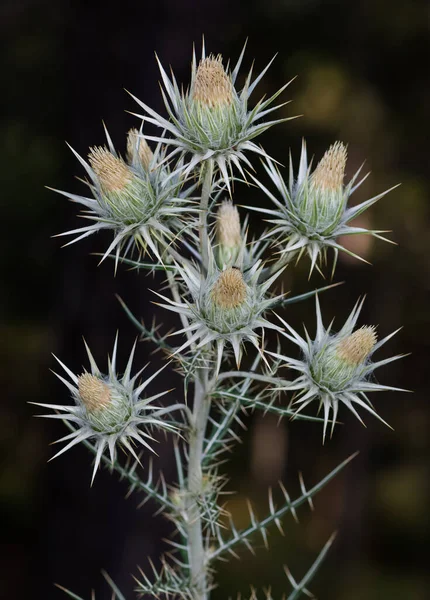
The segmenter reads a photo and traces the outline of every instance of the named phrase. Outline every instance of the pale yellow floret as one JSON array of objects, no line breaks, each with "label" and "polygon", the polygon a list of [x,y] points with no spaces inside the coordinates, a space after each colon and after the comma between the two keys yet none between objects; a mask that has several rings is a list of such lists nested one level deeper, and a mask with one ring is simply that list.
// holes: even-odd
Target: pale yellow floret
[{"label": "pale yellow floret", "polygon": [[345,146],[342,142],[336,142],[325,153],[312,175],[312,182],[315,187],[325,190],[337,191],[342,187],[344,178],[347,156],[347,150]]},{"label": "pale yellow floret", "polygon": [[130,129],[128,133],[127,140],[127,155],[131,163],[137,149],[139,158],[142,165],[145,170],[149,172],[150,165],[153,158],[153,153],[145,139],[143,137],[139,137],[139,133],[137,129]]},{"label": "pale yellow floret", "polygon": [[374,326],[363,326],[340,342],[337,349],[337,356],[349,364],[356,366],[363,363],[377,342],[377,337]]},{"label": "pale yellow floret", "polygon": [[214,304],[220,308],[225,309],[231,309],[239,307],[245,301],[247,293],[247,288],[240,270],[235,268],[230,267],[221,273],[212,290],[211,295]]},{"label": "pale yellow floret", "polygon": [[239,213],[237,207],[234,206],[230,200],[224,200],[218,210],[216,227],[217,235],[217,240],[220,245],[230,248],[235,248],[241,244],[241,230]]},{"label": "pale yellow floret", "polygon": [[231,104],[233,100],[233,86],[230,78],[223,67],[221,54],[217,56],[212,55],[200,61],[197,71],[192,92],[192,96],[193,100],[212,108]]},{"label": "pale yellow floret", "polygon": [[89,373],[85,373],[78,377],[78,387],[80,398],[89,412],[94,412],[104,408],[109,405],[111,398],[110,390],[107,384],[102,381],[98,378]]},{"label": "pale yellow floret", "polygon": [[130,170],[124,162],[116,157],[104,147],[92,147],[88,156],[90,164],[98,178],[101,186],[104,191],[109,192],[121,191],[132,179],[132,174]]}]

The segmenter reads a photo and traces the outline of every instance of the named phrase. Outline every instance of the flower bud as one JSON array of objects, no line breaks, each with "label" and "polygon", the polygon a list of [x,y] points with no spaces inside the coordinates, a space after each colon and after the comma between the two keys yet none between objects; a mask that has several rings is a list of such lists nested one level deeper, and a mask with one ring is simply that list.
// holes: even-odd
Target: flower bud
[{"label": "flower bud", "polygon": [[377,340],[376,334],[373,326],[365,326],[339,340],[336,336],[319,352],[315,355],[314,359],[311,363],[311,371],[316,382],[322,387],[334,392],[340,391],[346,387],[352,379],[360,375],[367,358],[375,345]]},{"label": "flower bud", "polygon": [[221,107],[231,105],[233,101],[233,88],[231,79],[226,73],[222,63],[222,55],[216,56],[212,55],[201,60],[196,73],[192,95],[193,101],[201,104],[212,109],[213,108]]},{"label": "flower bud", "polygon": [[238,257],[242,243],[240,219],[238,211],[231,201],[227,200],[222,202],[218,210],[216,226],[216,231],[218,246],[217,250],[218,254],[217,259],[221,268],[234,265]]},{"label": "flower bud", "polygon": [[374,326],[364,326],[342,340],[337,347],[337,356],[351,366],[357,366],[363,363],[372,350],[376,343],[377,339]]},{"label": "flower bud", "polygon": [[224,310],[230,310],[238,308],[244,303],[247,295],[247,288],[240,270],[235,268],[230,267],[221,273],[211,291],[211,298],[216,306]]},{"label": "flower bud", "polygon": [[[121,226],[136,225],[136,228],[153,216],[155,204],[154,190],[151,183],[148,172],[144,170],[140,172],[133,170],[122,160],[113,155],[110,151],[102,147],[95,147],[90,149],[89,162],[96,176],[100,186],[100,191],[96,199],[105,217]],[[145,146],[142,146],[142,152],[135,155],[135,160],[141,161],[143,156],[145,160],[149,160],[149,146],[145,151]],[[135,152],[139,152],[140,146],[135,146]],[[129,148],[131,143],[129,134]],[[137,142],[145,142],[138,139]]]},{"label": "flower bud", "polygon": [[78,388],[80,397],[88,412],[96,412],[103,409],[110,404],[111,397],[109,386],[97,377],[88,373],[85,373],[78,378]]},{"label": "flower bud", "polygon": [[88,156],[90,164],[98,178],[102,190],[107,193],[112,192],[120,192],[132,181],[133,175],[130,170],[124,162],[116,157],[104,147],[92,147]]},{"label": "flower bud", "polygon": [[98,377],[89,373],[85,373],[78,377],[78,389],[80,398],[86,410],[88,420],[96,431],[107,433],[121,431],[127,424],[131,414],[131,409],[130,400],[126,390],[119,384],[115,386],[102,380]]},{"label": "flower bud", "polygon": [[137,129],[130,129],[127,138],[127,156],[130,163],[134,166],[141,166],[145,171],[149,171],[151,162],[153,158],[153,152],[144,138],[140,136]]},{"label": "flower bud", "polygon": [[[352,226],[348,224],[391,190],[387,190],[353,207],[348,207],[348,199],[367,177],[359,178],[362,167],[358,169],[349,181],[344,183],[347,154],[346,146],[340,142],[334,143],[326,152],[312,173],[308,162],[306,145],[303,140],[298,173],[295,177],[291,158],[289,178],[287,182],[278,167],[268,160],[266,164],[266,169],[281,198],[277,198],[262,184],[254,176],[254,180],[275,205],[269,212],[273,226],[269,234],[274,238],[276,245],[281,247],[280,251],[282,264],[289,261],[296,255],[298,260],[305,252],[311,260],[310,273],[316,267],[320,270],[321,265],[326,263],[328,249],[334,250],[333,274],[335,269],[339,251],[345,251],[348,255],[361,258],[350,249],[346,249],[341,242],[345,236],[366,234],[385,240],[381,235],[381,231]],[[264,213],[264,209],[254,209]]]},{"label": "flower bud", "polygon": [[[191,265],[177,265],[178,270],[187,287],[190,298],[181,303],[162,297],[166,302],[163,306],[186,316],[190,322],[190,331],[194,331],[190,340],[199,339],[199,347],[203,347],[211,342],[216,342],[216,372],[218,374],[226,342],[230,344],[233,350],[237,366],[240,365],[244,342],[249,340],[260,352],[259,337],[255,331],[266,327],[280,332],[281,328],[265,319],[264,314],[281,296],[274,297],[267,294],[269,288],[282,271],[276,273],[261,283],[259,279],[264,266],[261,260],[257,260],[252,267],[242,270],[231,266],[221,270],[216,263],[212,245],[208,242],[208,266],[205,272]],[[191,344],[189,339],[175,352],[181,352]]]},{"label": "flower bud", "polygon": [[298,373],[297,378],[287,384],[283,389],[295,391],[296,397],[293,405],[298,406],[296,415],[315,400],[319,403],[319,410],[323,409],[323,441],[325,438],[328,425],[331,422],[331,434],[337,421],[339,407],[343,404],[362,422],[356,408],[362,408],[385,423],[375,410],[367,396],[371,391],[400,391],[399,388],[382,385],[371,379],[373,373],[378,367],[399,359],[403,355],[399,355],[373,363],[373,353],[390,340],[394,334],[390,334],[378,342],[374,326],[364,326],[354,331],[363,303],[358,301],[340,331],[334,335],[331,331],[332,324],[328,328],[324,328],[318,297],[316,297],[316,306],[317,328],[313,341],[305,329],[305,337],[300,336],[288,323],[280,319],[288,332],[280,332],[300,348],[302,355],[301,360],[266,351]]},{"label": "flower bud", "polygon": [[307,227],[311,226],[316,232],[322,234],[338,225],[342,217],[346,200],[343,187],[344,176],[347,156],[346,147],[340,142],[335,142],[326,152],[310,177],[308,186],[303,191],[299,198],[299,205],[301,216]]},{"label": "flower bud", "polygon": [[314,187],[322,191],[333,192],[337,192],[342,189],[345,171],[347,156],[347,151],[345,146],[341,142],[337,142],[328,149],[312,174],[311,181]]},{"label": "flower bud", "polygon": [[[177,428],[171,421],[165,419],[166,409],[157,404],[156,400],[167,392],[148,397],[145,392],[148,385],[164,367],[144,381],[136,382],[142,371],[133,376],[131,375],[135,346],[133,346],[124,373],[119,376],[116,371],[117,353],[117,338],[113,349],[112,358],[108,358],[108,374],[103,376],[87,344],[86,348],[91,367],[91,372],[85,372],[78,376],[58,359],[56,359],[70,378],[70,382],[59,375],[57,375],[71,393],[73,401],[71,405],[46,404],[38,403],[38,405],[62,412],[53,417],[73,422],[73,432],[57,441],[69,441],[53,458],[59,456],[77,444],[90,440],[96,456],[94,463],[92,482],[100,465],[104,452],[108,450],[111,463],[115,464],[118,445],[130,453],[138,462],[139,458],[134,449],[137,442],[146,450],[155,452],[149,442],[154,441],[151,432],[155,429],[176,432]],[[52,414],[42,415],[51,418]]]}]

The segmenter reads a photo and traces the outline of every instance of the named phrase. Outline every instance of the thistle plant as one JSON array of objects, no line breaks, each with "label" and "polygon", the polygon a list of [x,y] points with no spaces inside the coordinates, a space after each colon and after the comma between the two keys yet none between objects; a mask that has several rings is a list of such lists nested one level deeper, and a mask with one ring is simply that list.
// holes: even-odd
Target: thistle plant
[{"label": "thistle plant", "polygon": [[[102,257],[114,257],[116,268],[130,264],[142,270],[163,271],[168,285],[153,295],[160,307],[176,314],[177,328],[167,335],[156,324],[149,329],[120,301],[143,338],[162,350],[168,361],[159,371],[149,366],[132,374],[135,345],[123,373],[117,364],[117,339],[106,372],[100,370],[87,345],[89,369],[75,374],[57,358],[66,375],[56,374],[68,389],[69,401],[39,405],[54,411],[45,417],[62,420],[69,431],[59,442],[66,443],[53,459],[83,442],[94,455],[91,483],[103,464],[129,481],[132,490],[154,500],[174,525],[175,532],[158,567],[142,567],[136,577],[136,593],[147,598],[208,600],[217,584],[216,567],[218,560],[237,556],[241,545],[252,550],[257,535],[267,544],[267,532],[272,525],[282,530],[282,518],[307,503],[349,463],[351,456],[308,489],[300,478],[301,493],[293,500],[281,483],[282,502],[277,508],[269,492],[268,515],[259,521],[250,507],[250,526],[240,530],[222,504],[222,496],[228,484],[222,471],[226,453],[238,440],[239,415],[248,410],[270,412],[293,423],[298,419],[322,425],[323,442],[333,430],[344,407],[361,420],[358,408],[382,419],[368,397],[369,392],[398,389],[373,380],[375,369],[401,357],[372,357],[396,332],[377,340],[376,326],[358,323],[363,301],[358,302],[339,331],[324,327],[318,295],[332,286],[288,298],[281,290],[282,276],[291,261],[308,253],[311,271],[330,259],[327,250],[333,248],[333,272],[341,245],[338,236],[369,234],[380,238],[382,231],[358,228],[349,223],[388,192],[384,192],[351,208],[347,200],[360,184],[358,171],[347,184],[344,180],[347,153],[345,144],[336,141],[312,170],[304,141],[297,177],[290,160],[288,183],[283,170],[255,141],[266,129],[289,119],[267,120],[270,113],[284,104],[272,106],[288,85],[251,105],[250,97],[270,66],[254,79],[250,71],[239,89],[244,50],[234,68],[219,55],[206,55],[204,47],[199,64],[193,54],[189,86],[181,86],[160,67],[167,116],[161,116],[136,97],[144,113],[138,126],[128,131],[125,157],[116,151],[106,130],[107,145],[90,148],[87,161],[74,152],[86,173],[90,196],[59,192],[86,209],[83,215],[91,224],[61,235],[77,235],[73,243],[103,229],[113,230],[114,240],[100,246]],[[235,172],[251,179],[273,204],[273,208],[248,207],[268,215],[266,232],[258,238],[232,195]],[[171,483],[138,466],[142,456],[154,453],[158,431],[172,437],[177,476]],[[284,306],[314,296],[316,304],[316,334],[295,332]],[[301,580],[296,580],[286,567],[286,597],[312,596],[308,586],[334,540],[332,535]],[[163,370],[163,381],[170,368],[180,372],[184,380],[183,396],[180,390],[151,391],[153,381]],[[258,154],[264,169],[249,175],[251,153]],[[162,129],[160,136],[147,136],[145,121]],[[249,599],[272,598],[271,593],[250,589]],[[114,598],[126,600],[111,578],[106,574]],[[276,347],[270,350],[272,338],[279,338]],[[65,589],[70,598],[83,599]]]}]

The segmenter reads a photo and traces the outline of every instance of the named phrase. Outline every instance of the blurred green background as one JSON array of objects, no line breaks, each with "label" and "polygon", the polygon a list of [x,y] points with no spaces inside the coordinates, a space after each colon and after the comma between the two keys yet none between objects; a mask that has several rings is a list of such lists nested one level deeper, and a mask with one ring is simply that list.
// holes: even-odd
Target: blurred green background
[{"label": "blurred green background", "polygon": [[[120,150],[125,147],[125,132],[137,122],[128,112],[136,109],[124,87],[158,110],[162,111],[154,49],[164,64],[171,64],[180,82],[188,83],[191,48],[205,33],[208,50],[235,59],[248,36],[247,67],[255,56],[257,70],[280,52],[257,93],[271,93],[295,75],[299,76],[284,95],[294,101],[283,110],[285,115],[305,115],[265,133],[260,140],[269,153],[285,163],[290,146],[296,158],[304,135],[310,152],[319,160],[328,145],[338,139],[349,145],[348,175],[365,160],[372,174],[356,195],[357,203],[401,181],[401,185],[364,216],[366,226],[390,230],[398,246],[368,240],[349,241],[372,265],[341,259],[335,279],[346,284],[322,296],[324,318],[341,324],[359,295],[368,294],[361,323],[377,324],[381,337],[402,325],[404,329],[386,346],[385,355],[412,352],[408,358],[377,371],[379,382],[414,390],[414,394],[380,394],[374,399],[378,412],[394,427],[394,433],[369,416],[366,429],[348,416],[329,443],[322,447],[320,427],[309,424],[289,424],[256,415],[248,417],[244,443],[235,449],[225,470],[238,494],[227,503],[239,526],[247,523],[246,498],[250,497],[260,517],[267,510],[267,488],[282,480],[294,496],[299,491],[298,470],[310,486],[353,451],[361,450],[355,461],[316,498],[314,513],[304,506],[299,512],[300,524],[285,520],[285,538],[273,530],[267,552],[258,539],[256,558],[243,550],[241,559],[220,565],[214,600],[222,600],[255,586],[271,586],[276,598],[290,588],[281,567],[287,563],[296,577],[302,576],[332,532],[339,530],[337,540],[311,588],[321,600],[423,600],[429,597],[429,442],[430,218],[428,164],[429,49],[428,6],[426,0],[370,0],[348,1],[298,0],[180,0],[103,2],[76,0],[3,0],[0,9],[1,46],[3,59],[0,133],[2,232],[0,239],[0,377],[2,393],[0,408],[0,496],[4,553],[1,561],[0,596],[6,598],[64,598],[51,583],[58,582],[89,598],[93,586],[99,600],[111,597],[99,571],[104,567],[128,594],[137,565],[148,568],[146,556],[158,557],[171,526],[161,517],[153,518],[154,505],[135,510],[142,498],[123,499],[128,488],[104,471],[89,489],[90,461],[84,448],[78,448],[50,464],[51,442],[64,434],[61,424],[33,419],[34,408],[26,402],[67,402],[67,392],[48,370],[54,367],[51,350],[77,372],[84,362],[83,334],[102,363],[119,328],[124,359],[136,333],[114,298],[118,291],[136,313],[148,318],[153,312],[151,291],[162,282],[123,270],[114,278],[111,263],[97,267],[97,258],[90,254],[105,248],[108,239],[100,235],[65,249],[52,235],[79,225],[75,206],[45,189],[45,185],[80,193],[83,188],[74,175],[83,176],[64,139],[85,156],[88,146],[103,143],[102,118]],[[284,285],[297,294],[325,284],[316,272],[308,284],[306,261],[286,274]],[[312,332],[315,307],[311,301],[293,306],[283,315],[298,329],[304,321]],[[158,463],[169,481],[175,480],[170,446],[162,443]],[[255,190],[237,186],[236,203],[265,202]],[[150,358],[151,347],[139,344],[139,363]],[[256,233],[263,227],[260,218],[250,222]],[[166,327],[173,326],[173,318],[162,314]]]}]

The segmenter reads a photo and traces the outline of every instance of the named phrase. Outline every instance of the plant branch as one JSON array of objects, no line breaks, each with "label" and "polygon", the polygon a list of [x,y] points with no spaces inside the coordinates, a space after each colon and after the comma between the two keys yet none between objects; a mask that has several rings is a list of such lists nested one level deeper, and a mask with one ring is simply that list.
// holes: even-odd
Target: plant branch
[{"label": "plant branch", "polygon": [[207,271],[208,263],[208,241],[207,218],[210,196],[212,187],[213,169],[213,162],[209,160],[205,162],[204,170],[202,192],[200,203],[199,236],[203,270]]},{"label": "plant branch", "polygon": [[220,373],[217,380],[217,383],[225,379],[232,378],[239,378],[252,379],[258,381],[277,385],[286,381],[281,378],[272,377],[252,372],[240,371],[225,371],[227,372]]},{"label": "plant branch", "polygon": [[195,380],[194,402],[193,413],[194,420],[190,434],[187,491],[186,504],[188,539],[188,550],[193,590],[195,600],[207,600],[208,596],[207,590],[205,553],[203,541],[202,519],[197,498],[201,493],[203,484],[202,473],[202,462],[204,438],[210,409],[210,398],[207,394],[207,370],[200,370],[197,374]]},{"label": "plant branch", "polygon": [[286,502],[281,508],[276,510],[272,503],[270,513],[267,517],[260,521],[257,521],[252,510],[250,510],[251,524],[247,529],[240,531],[236,529],[231,519],[230,523],[233,534],[229,540],[223,540],[220,530],[218,536],[219,547],[210,554],[209,559],[212,560],[228,552],[234,555],[233,547],[240,542],[244,542],[249,548],[249,537],[259,531],[266,543],[267,534],[266,530],[268,526],[275,522],[279,527],[280,519],[290,511],[294,517],[295,509],[307,501],[311,501],[314,495],[316,494],[348,464],[358,453],[354,453],[334,469],[317,484],[309,490],[305,490],[302,484],[302,495],[295,500],[291,502],[285,491],[283,490]]}]

